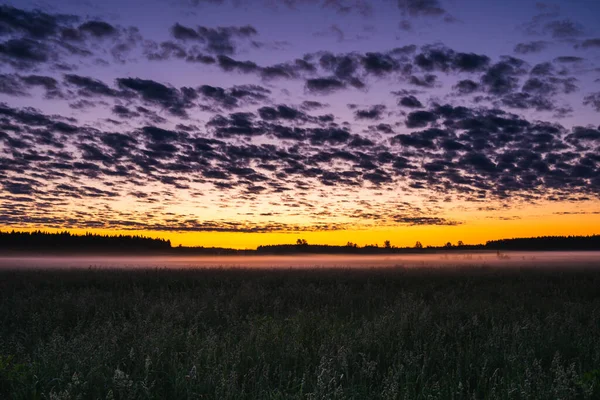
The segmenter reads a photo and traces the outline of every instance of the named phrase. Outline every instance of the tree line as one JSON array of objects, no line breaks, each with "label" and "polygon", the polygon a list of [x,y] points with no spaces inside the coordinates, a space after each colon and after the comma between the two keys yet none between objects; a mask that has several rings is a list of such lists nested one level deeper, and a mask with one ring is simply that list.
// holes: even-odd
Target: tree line
[{"label": "tree line", "polygon": [[0,232],[0,250],[31,252],[41,251],[48,252],[108,252],[168,251],[172,248],[169,240],[153,238],[137,235],[104,235],[88,233],[81,235],[73,234],[67,231],[59,232],[46,232],[39,230],[30,232],[14,231],[8,232]]},{"label": "tree line", "polygon": [[600,235],[582,236],[545,236],[529,238],[514,238],[488,241],[484,244],[464,244],[461,240],[455,244],[448,242],[442,246],[424,246],[420,241],[416,241],[415,245],[407,247],[396,247],[388,239],[381,244],[359,245],[350,241],[345,245],[332,245],[310,244],[304,239],[297,239],[296,244],[276,244],[259,246],[254,250],[240,250],[228,248],[172,246],[169,240],[136,235],[103,235],[88,233],[79,235],[68,232],[46,232],[39,230],[30,232],[14,231],[8,232],[0,232],[0,252],[61,252],[65,253],[114,252],[121,253],[160,252],[172,254],[213,254],[217,255],[252,254],[287,254],[302,253],[325,254],[368,254],[391,253],[422,253],[442,251],[474,251],[478,250],[513,251],[600,250]]}]

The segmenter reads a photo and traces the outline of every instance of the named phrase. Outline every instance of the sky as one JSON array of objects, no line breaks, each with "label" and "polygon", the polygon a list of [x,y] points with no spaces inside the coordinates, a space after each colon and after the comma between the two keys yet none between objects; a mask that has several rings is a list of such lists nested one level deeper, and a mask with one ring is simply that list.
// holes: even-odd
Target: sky
[{"label": "sky", "polygon": [[546,1],[512,0],[493,2],[474,0],[107,0],[100,2],[72,0],[34,1],[0,1],[0,230],[68,230],[78,233],[139,234],[170,239],[174,245],[252,248],[262,244],[295,243],[298,238],[320,244],[381,244],[388,239],[394,246],[441,245],[447,242],[481,243],[495,238],[600,234],[600,98],[600,2],[593,0]]}]

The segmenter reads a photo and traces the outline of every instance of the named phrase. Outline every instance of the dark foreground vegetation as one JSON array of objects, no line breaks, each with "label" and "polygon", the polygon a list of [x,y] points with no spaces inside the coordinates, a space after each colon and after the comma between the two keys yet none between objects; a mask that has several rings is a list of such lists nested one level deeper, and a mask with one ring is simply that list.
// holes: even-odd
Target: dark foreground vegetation
[{"label": "dark foreground vegetation", "polygon": [[473,268],[469,269],[285,270],[130,270],[0,271],[0,399],[503,399],[600,399],[600,270],[506,270]]}]

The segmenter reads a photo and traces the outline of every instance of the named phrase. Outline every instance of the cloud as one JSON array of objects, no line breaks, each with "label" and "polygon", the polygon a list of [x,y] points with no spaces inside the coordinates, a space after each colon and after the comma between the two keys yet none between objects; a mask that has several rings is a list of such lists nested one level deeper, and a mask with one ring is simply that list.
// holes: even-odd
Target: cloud
[{"label": "cloud", "polygon": [[557,20],[546,23],[543,27],[542,32],[549,34],[554,38],[559,39],[565,39],[577,37],[581,36],[585,33],[582,25],[575,22],[567,19]]},{"label": "cloud", "polygon": [[518,87],[519,77],[527,72],[524,68],[526,64],[523,60],[511,57],[505,57],[505,59],[490,66],[481,79],[482,83],[489,93],[497,95],[501,95],[509,93],[515,90]]},{"label": "cloud", "polygon": [[575,63],[583,61],[584,59],[580,57],[572,56],[559,56],[554,59],[555,62],[564,63]]},{"label": "cloud", "polygon": [[521,93],[512,93],[508,94],[501,99],[502,104],[507,107],[511,108],[520,109],[534,109],[538,111],[550,111],[556,109],[553,103],[545,97],[537,95],[533,95],[529,93],[519,92]]},{"label": "cloud", "polygon": [[426,74],[422,77],[414,76],[415,75],[409,77],[408,83],[415,86],[418,86],[426,88],[431,88],[435,87],[435,84],[437,80],[437,76],[432,74]]},{"label": "cloud", "polygon": [[[28,128],[25,135],[8,130],[0,139],[9,150],[9,157],[17,157],[4,167],[7,173],[26,178],[20,171],[36,171],[36,176],[44,176],[43,186],[12,179],[11,192],[44,194],[48,196],[87,198],[117,196],[127,188],[118,184],[104,188],[103,182],[114,182],[112,177],[144,183],[143,188],[154,183],[191,191],[189,182],[198,177],[220,189],[258,198],[266,193],[281,192],[296,180],[311,184],[335,185],[341,188],[366,184],[378,186],[402,183],[413,190],[438,189],[472,201],[485,197],[525,196],[546,197],[579,191],[592,194],[600,192],[600,185],[594,180],[598,169],[592,161],[599,134],[597,129],[577,127],[571,131],[559,125],[528,121],[497,109],[472,108],[433,104],[429,109],[408,113],[406,127],[420,129],[394,136],[390,142],[353,134],[351,130],[337,127],[313,127],[320,122],[292,107],[283,105],[258,110],[261,118],[251,113],[239,112],[213,118],[207,125],[209,136],[201,129],[181,126],[175,130],[149,125],[128,133],[105,132],[58,120],[34,111],[0,107],[0,115],[17,129]],[[257,145],[251,142],[231,143],[228,138],[260,136],[271,135],[298,143],[296,148],[270,144]],[[89,183],[83,183],[82,176],[95,181],[100,191],[91,191]],[[391,126],[381,123],[375,128],[381,132],[392,133]],[[66,174],[71,174],[71,189],[61,186]],[[142,112],[125,106],[114,111],[136,113]],[[293,124],[303,120],[308,126],[300,128]],[[47,145],[61,151],[46,152]],[[393,208],[389,208],[384,215],[389,219]],[[408,215],[408,217],[431,217],[426,215]]]},{"label": "cloud", "polygon": [[410,108],[419,108],[423,107],[422,103],[414,96],[410,95],[412,96],[406,96],[401,98],[398,102],[399,105]]},{"label": "cloud", "polygon": [[114,36],[118,33],[117,29],[112,25],[106,22],[102,21],[89,21],[80,25],[78,28],[79,31],[88,34],[97,38],[102,38]]},{"label": "cloud", "polygon": [[3,43],[0,43],[0,56],[7,62],[18,68],[29,68],[34,64],[48,61],[51,57],[49,48],[40,42],[32,39],[11,39]]},{"label": "cloud", "polygon": [[397,4],[401,11],[406,14],[412,16],[437,16],[444,15],[446,12],[442,7],[439,0],[398,0]]},{"label": "cloud", "polygon": [[315,78],[313,79],[308,79],[306,82],[306,89],[310,92],[317,94],[324,94],[331,93],[338,90],[345,88],[345,84],[339,80],[335,78]]},{"label": "cloud", "polygon": [[409,216],[399,215],[394,218],[395,222],[408,225],[441,225],[452,226],[459,225],[463,222],[451,220],[443,218],[422,216],[423,217],[415,217]]},{"label": "cloud", "polygon": [[580,43],[582,44],[575,45],[575,48],[578,48],[587,49],[600,47],[600,38],[595,38],[591,39],[587,39]]},{"label": "cloud", "polygon": [[19,33],[31,38],[42,39],[56,35],[64,24],[76,21],[78,18],[72,15],[54,15],[45,13],[38,10],[30,11],[22,10],[6,5],[0,6],[0,34],[13,33]]},{"label": "cloud", "polygon": [[480,86],[479,84],[471,80],[467,79],[466,80],[462,80],[458,82],[457,83],[453,88],[457,91],[459,95],[465,95],[470,94],[478,90]]},{"label": "cloud", "polygon": [[593,107],[596,111],[600,112],[600,92],[595,92],[597,93],[592,93],[584,97],[584,99],[583,104],[589,106]]},{"label": "cloud", "polygon": [[27,89],[25,86],[16,74],[0,74],[0,93],[6,94],[12,96],[26,96],[29,94]]},{"label": "cloud", "polygon": [[286,120],[290,121],[295,120],[305,120],[308,118],[305,113],[294,108],[284,105],[279,105],[275,107],[269,107],[265,106],[258,109],[259,116],[264,120]]},{"label": "cloud", "polygon": [[314,110],[323,108],[327,107],[327,105],[316,101],[308,100],[302,102],[301,108],[305,110]]},{"label": "cloud", "polygon": [[26,76],[20,76],[21,81],[26,85],[32,87],[41,87],[45,89],[45,97],[49,99],[57,98],[61,98],[64,96],[60,90],[58,81],[54,78],[49,76],[35,75],[28,75]]},{"label": "cloud", "polygon": [[264,101],[268,99],[268,95],[272,92],[270,90],[258,85],[244,85],[234,86],[228,89],[206,85],[202,85],[197,90],[200,95],[218,105],[227,108],[235,108],[247,104],[254,104],[260,101]]},{"label": "cloud", "polygon": [[104,83],[98,80],[94,79],[90,77],[81,76],[74,74],[68,74],[64,76],[65,82],[70,85],[80,88],[78,92],[80,96],[88,97],[92,97],[96,95],[102,95],[112,97],[117,96],[119,93]]},{"label": "cloud", "polygon": [[514,49],[514,52],[518,54],[527,54],[538,53],[544,50],[548,47],[548,43],[544,41],[531,41],[533,42],[521,43],[517,44]]},{"label": "cloud", "polygon": [[482,71],[486,69],[490,62],[489,56],[472,53],[455,52],[454,50],[441,46],[437,45],[435,46],[424,46],[421,53],[417,54],[414,59],[415,64],[425,71],[441,71],[445,72],[451,70],[463,72],[473,72]]},{"label": "cloud", "polygon": [[382,75],[393,72],[398,70],[399,66],[397,61],[389,55],[380,53],[366,53],[362,60],[361,60],[366,72],[381,76]]},{"label": "cloud", "polygon": [[152,80],[148,80],[137,78],[118,78],[117,83],[120,88],[126,91],[139,94],[146,102],[157,104],[165,108],[174,115],[185,117],[187,115],[185,109],[190,107],[197,96],[196,90],[189,88],[182,88],[181,90],[161,84]]},{"label": "cloud", "polygon": [[356,119],[360,120],[365,119],[377,120],[381,118],[383,113],[386,109],[385,105],[375,105],[368,109],[355,110],[354,114]]},{"label": "cloud", "polygon": [[438,117],[437,115],[431,112],[427,111],[414,111],[409,113],[406,120],[406,125],[408,128],[423,127],[428,125],[428,124],[436,121]]},{"label": "cloud", "polygon": [[204,50],[212,54],[230,55],[236,53],[236,39],[247,39],[257,34],[257,30],[253,27],[249,25],[238,27],[232,26],[211,28],[203,26],[199,26],[195,29],[177,23],[171,27],[171,33],[175,39],[183,41],[196,41],[205,44]]},{"label": "cloud", "polygon": [[0,36],[9,36],[7,40],[0,43],[0,61],[20,69],[30,69],[42,64],[49,64],[56,68],[75,68],[64,63],[64,59],[71,57],[88,57],[98,53],[110,54],[115,61],[124,62],[133,49],[142,42],[142,38],[137,29],[133,27],[126,28],[115,26],[105,21],[97,20],[91,20],[80,23],[80,18],[74,15],[50,14],[35,10],[31,11],[22,10],[7,6],[3,6],[0,10]]},{"label": "cloud", "polygon": [[[26,18],[0,16],[0,59],[5,68],[0,76],[0,90],[7,96],[33,96],[57,99],[72,107],[67,116],[52,115],[30,108],[0,106],[1,134],[0,178],[12,200],[1,199],[0,214],[12,222],[85,225],[88,218],[93,226],[153,227],[157,229],[263,231],[272,225],[245,221],[248,226],[231,225],[231,220],[197,221],[195,213],[168,215],[187,199],[199,208],[213,206],[208,199],[220,198],[222,208],[234,209],[238,200],[252,213],[267,206],[304,221],[342,218],[353,215],[359,200],[338,201],[352,193],[381,193],[382,204],[359,215],[358,220],[395,224],[457,224],[432,210],[407,212],[385,196],[393,188],[428,204],[433,193],[445,193],[459,201],[472,202],[513,199],[531,201],[600,196],[597,127],[568,127],[559,124],[557,115],[566,113],[579,88],[587,88],[595,58],[538,54],[533,68],[517,57],[499,57],[451,49],[441,44],[348,52],[318,51],[288,58],[289,51],[272,57],[255,57],[255,51],[271,51],[255,41],[259,33],[252,26],[200,27],[175,24],[162,40],[150,40],[133,27],[127,28],[101,20],[25,12]],[[418,0],[398,3],[406,17],[448,16],[443,2]],[[302,0],[292,7],[323,7],[323,12],[356,13],[360,2]],[[545,34],[592,50],[595,39],[576,38],[567,26],[552,25]],[[136,62],[176,72],[182,65],[198,73],[190,78],[183,74],[160,80],[137,69]],[[340,114],[341,90],[362,89],[360,104]],[[126,199],[157,216],[139,218],[120,209],[116,199]],[[519,54],[539,53],[548,41],[519,42],[514,51]],[[599,96],[592,89],[580,97],[589,110],[600,110]],[[538,32],[558,17],[540,18]],[[333,194],[315,203],[314,196],[326,191]],[[555,114],[548,122],[539,121],[550,112]],[[319,96],[333,94],[325,105]],[[50,210],[44,216],[38,202]],[[246,56],[242,46],[253,46]]]},{"label": "cloud", "polygon": [[224,71],[234,71],[246,73],[254,72],[260,70],[257,64],[251,61],[238,61],[231,58],[220,54],[217,58],[218,64]]}]

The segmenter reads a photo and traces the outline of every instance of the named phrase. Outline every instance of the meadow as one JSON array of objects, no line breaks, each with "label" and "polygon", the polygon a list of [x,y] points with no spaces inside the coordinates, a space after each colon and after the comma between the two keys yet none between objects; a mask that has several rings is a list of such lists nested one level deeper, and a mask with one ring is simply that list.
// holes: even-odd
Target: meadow
[{"label": "meadow", "polygon": [[594,399],[600,398],[600,269],[575,269],[447,267],[443,268],[315,269],[270,269],[0,270],[0,399]]}]

